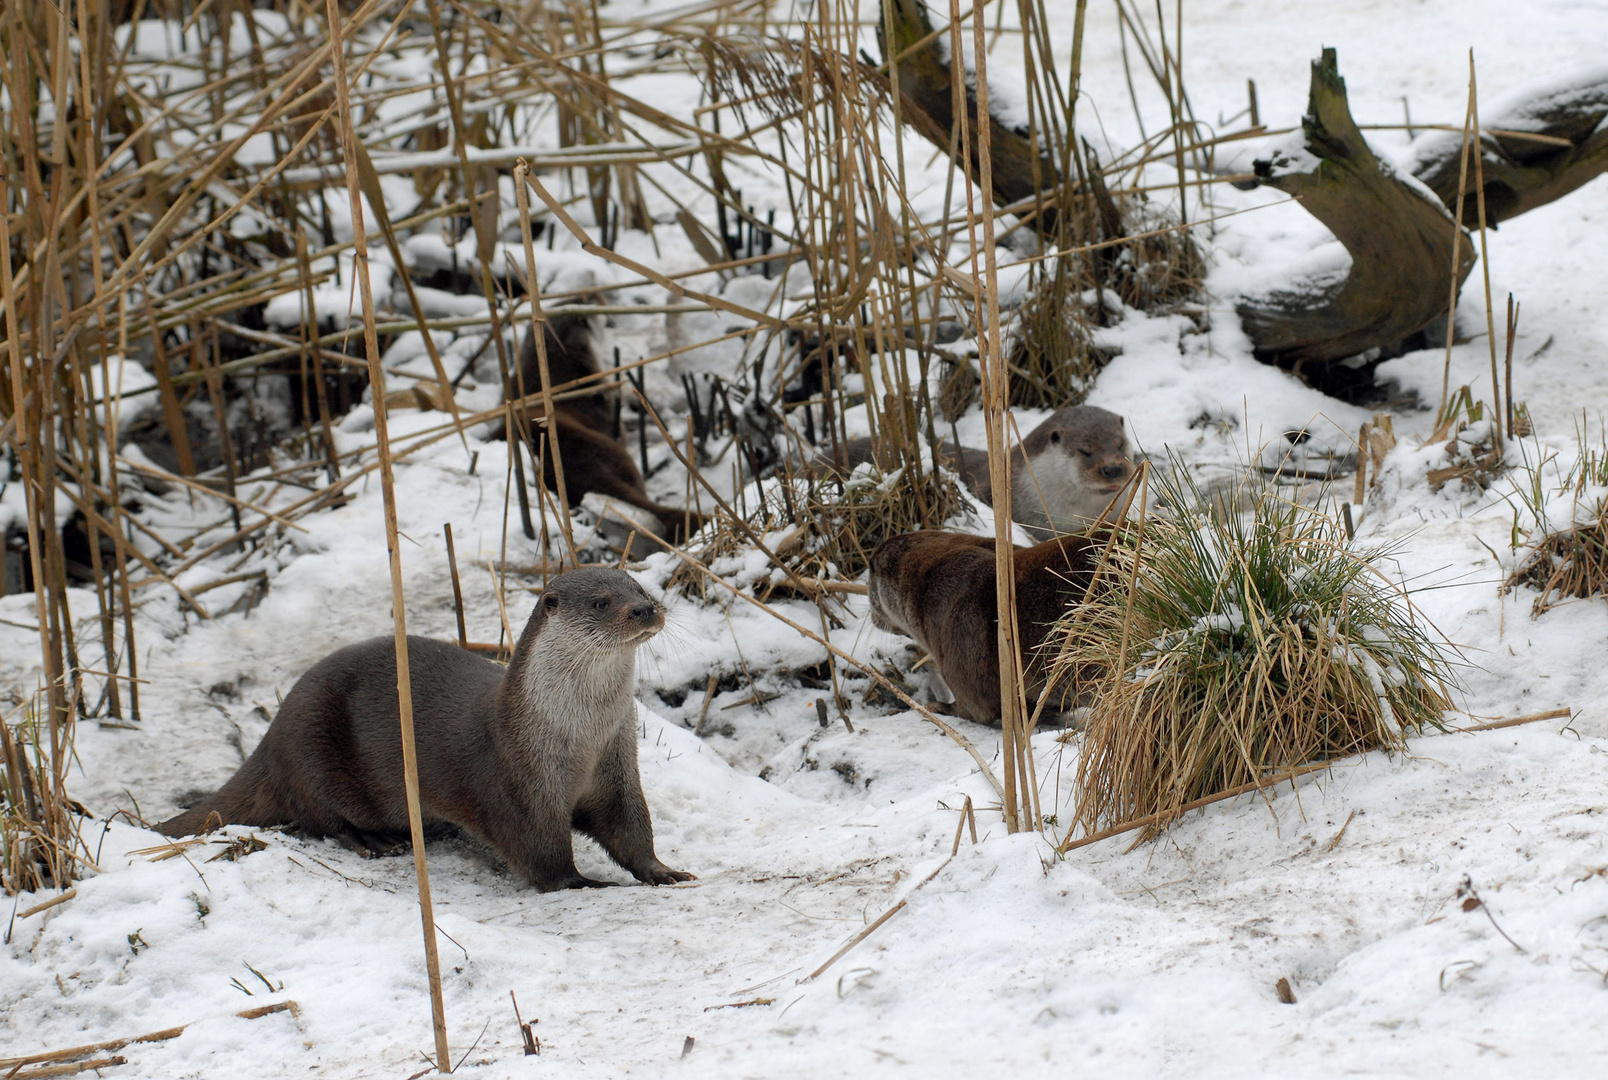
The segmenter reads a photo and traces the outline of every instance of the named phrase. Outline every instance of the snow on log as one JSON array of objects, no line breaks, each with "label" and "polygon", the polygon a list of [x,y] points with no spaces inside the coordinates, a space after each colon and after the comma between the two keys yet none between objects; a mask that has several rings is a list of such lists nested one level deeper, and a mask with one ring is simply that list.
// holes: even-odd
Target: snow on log
[{"label": "snow on log", "polygon": [[[1481,146],[1487,221],[1491,226],[1561,197],[1608,171],[1608,65],[1600,65],[1532,83],[1508,94],[1480,112]],[[1407,167],[1449,206],[1455,205],[1459,184],[1462,136],[1459,132],[1437,131],[1420,136],[1412,145]],[[1463,223],[1474,228],[1478,223],[1478,206],[1473,194],[1473,165],[1471,161]]]},{"label": "snow on log", "polygon": [[[1399,342],[1444,315],[1452,288],[1453,244],[1458,231],[1448,210],[1428,187],[1379,158],[1366,143],[1349,112],[1345,83],[1338,72],[1335,49],[1326,48],[1312,66],[1309,103],[1300,134],[1254,163],[1257,183],[1274,187],[1300,199],[1304,208],[1331,230],[1352,256],[1351,270],[1342,283],[1310,283],[1239,302],[1238,311],[1259,359],[1297,370],[1336,361]],[[1458,286],[1475,264],[1471,238],[1464,232],[1458,251]]]}]

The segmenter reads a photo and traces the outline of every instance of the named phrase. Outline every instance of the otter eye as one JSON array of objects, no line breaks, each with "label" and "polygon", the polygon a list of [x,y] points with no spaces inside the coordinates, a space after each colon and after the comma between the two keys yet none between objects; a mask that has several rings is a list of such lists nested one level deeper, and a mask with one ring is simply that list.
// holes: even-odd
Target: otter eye
[{"label": "otter eye", "polygon": [[601,597],[593,601],[593,607],[598,611],[606,611],[609,606],[609,602],[607,598]]},{"label": "otter eye", "polygon": [[1093,454],[1092,450],[1088,449],[1080,449],[1080,453],[1085,457],[1092,458]]},{"label": "otter eye", "polygon": [[544,598],[545,606],[551,609],[556,609],[558,606],[558,600],[556,596],[549,595]]},{"label": "otter eye", "polygon": [[1059,432],[1052,432],[1049,437],[1051,444],[1059,444],[1061,440],[1061,436]]}]

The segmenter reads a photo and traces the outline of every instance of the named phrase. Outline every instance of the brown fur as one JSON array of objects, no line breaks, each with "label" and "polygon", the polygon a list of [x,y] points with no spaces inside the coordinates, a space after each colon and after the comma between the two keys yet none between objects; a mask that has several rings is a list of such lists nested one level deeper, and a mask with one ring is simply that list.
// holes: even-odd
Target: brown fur
[{"label": "brown fur", "polygon": [[[445,642],[410,636],[408,645],[421,809],[426,825],[446,822],[468,831],[496,849],[514,870],[541,891],[610,884],[582,877],[574,866],[571,829],[588,833],[641,882],[667,884],[693,876],[666,866],[654,854],[651,820],[638,777],[634,650],[663,627],[662,610],[629,576],[618,570],[586,567],[553,577],[527,623],[507,669]],[[171,837],[196,833],[214,822],[260,826],[293,825],[313,836],[332,836],[373,851],[409,842],[410,830],[404,791],[393,638],[386,637],[341,649],[316,664],[294,685],[260,744],[227,784],[200,804],[156,827]]]},{"label": "brown fur", "polygon": [[[959,712],[976,722],[996,726],[1001,722],[996,577],[993,538],[939,531],[920,531],[897,535],[884,542],[872,556],[869,588],[873,623],[881,629],[910,636],[928,653],[954,696]],[[1044,691],[1045,679],[1042,647],[1056,621],[1086,592],[1099,552],[1099,542],[1086,535],[1058,537],[1030,548],[1013,547],[1018,622],[1029,703]]]},{"label": "brown fur", "polygon": [[[550,313],[544,331],[550,385],[558,392],[567,384],[599,372],[599,368],[593,347],[591,326],[588,318],[580,315],[566,315],[561,307]],[[594,380],[579,389],[594,388],[594,392],[560,401],[557,406],[594,431],[609,433],[613,430],[614,393],[601,387],[602,380]],[[524,395],[540,394],[542,387],[539,360],[533,334],[527,332],[522,343],[519,362]],[[521,393],[521,387],[517,384],[511,388],[515,394]]]},{"label": "brown fur", "polygon": [[[599,389],[596,393],[555,402],[555,415],[565,492],[572,505],[578,505],[585,495],[594,492],[647,511],[661,521],[661,535],[680,545],[690,532],[696,532],[705,523],[702,515],[653,502],[648,496],[643,476],[632,457],[612,436],[614,400],[611,392]],[[599,371],[592,344],[590,325],[585,316],[565,315],[558,308],[544,325],[550,385],[555,388]],[[526,334],[521,350],[520,361],[525,394],[539,393],[542,384],[533,334]],[[557,493],[557,479],[547,444],[535,419],[541,415],[539,406],[531,411],[534,449],[543,466],[543,486]]]}]

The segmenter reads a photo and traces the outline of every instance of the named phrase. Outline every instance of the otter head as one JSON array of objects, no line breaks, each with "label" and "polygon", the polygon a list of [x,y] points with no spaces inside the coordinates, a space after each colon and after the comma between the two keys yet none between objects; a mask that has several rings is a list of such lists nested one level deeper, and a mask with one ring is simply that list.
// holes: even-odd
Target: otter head
[{"label": "otter head", "polygon": [[[1041,436],[1043,451],[1062,453],[1088,505],[1078,510],[1079,516],[1096,517],[1124,487],[1134,472],[1134,464],[1123,418],[1107,410],[1091,406],[1072,406],[1057,411],[1028,437]],[[1096,503],[1100,505],[1091,513],[1087,511]]]},{"label": "otter head", "polygon": [[598,567],[581,567],[551,578],[540,600],[537,615],[532,621],[538,632],[550,621],[563,626],[566,637],[574,636],[594,650],[634,649],[658,633],[664,626],[663,609],[629,575],[617,569]]}]

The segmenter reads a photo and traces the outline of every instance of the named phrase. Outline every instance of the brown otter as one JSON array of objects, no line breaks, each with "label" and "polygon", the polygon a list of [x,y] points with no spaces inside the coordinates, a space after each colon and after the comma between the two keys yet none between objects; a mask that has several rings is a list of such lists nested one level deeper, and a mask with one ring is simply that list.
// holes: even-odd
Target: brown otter
[{"label": "brown otter", "polygon": [[[1084,529],[1100,517],[1132,476],[1134,465],[1122,417],[1102,408],[1080,405],[1059,409],[1027,435],[1012,456],[1012,518],[1037,539]],[[992,503],[992,491],[987,451],[944,443],[941,448],[963,483],[980,502]],[[873,456],[871,440],[857,437],[843,446],[844,469],[850,471]],[[834,468],[829,452],[818,452],[812,468],[830,470]]]},{"label": "brown otter", "polygon": [[[522,633],[507,669],[447,643],[413,636],[408,641],[421,807],[426,824],[449,822],[484,840],[539,891],[611,884],[581,876],[574,865],[571,829],[587,833],[640,881],[665,885],[694,876],[665,866],[654,854],[652,828],[638,773],[635,693],[635,648],[660,631],[663,611],[626,573],[586,566],[552,578]],[[293,824],[312,836],[334,836],[376,851],[408,841],[409,828],[404,791],[393,639],[378,638],[334,652],[305,673],[285,698],[272,725],[248,760],[218,792],[156,828],[171,836],[197,833],[215,815],[225,823],[261,826]]]},{"label": "brown otter", "polygon": [[[586,494],[594,492],[647,511],[662,523],[659,535],[679,544],[703,526],[704,515],[655,503],[647,494],[644,478],[631,456],[613,437],[614,395],[594,380],[595,392],[555,402],[555,421],[566,496],[573,505],[579,505]],[[585,316],[564,313],[562,308],[555,310],[543,326],[550,386],[556,388],[599,371],[593,347],[590,324]],[[525,395],[539,393],[542,385],[534,334],[526,333],[519,357]],[[543,484],[549,491],[558,492],[556,471],[551,463],[548,444],[535,423],[531,424],[535,453],[543,462]],[[539,405],[531,411],[533,418],[540,415]]]},{"label": "brown otter", "polygon": [[[977,722],[998,727],[1001,717],[994,547],[992,538],[940,531],[921,531],[896,535],[879,546],[872,556],[869,589],[872,622],[881,629],[909,636],[930,654],[962,714]],[[1018,621],[1029,703],[1042,693],[1046,682],[1041,647],[1068,605],[1083,598],[1099,556],[1100,541],[1083,534],[1055,538],[1030,548],[1013,547]]]},{"label": "brown otter", "polygon": [[[645,510],[661,522],[663,531],[657,534],[679,544],[702,527],[705,517],[699,513],[655,503],[647,494],[641,474],[628,451],[606,433],[592,429],[561,405],[554,411],[566,494],[572,504],[579,504],[586,494],[595,492]],[[542,462],[543,484],[550,491],[557,491],[556,473],[546,440],[537,436],[535,443],[536,452]]]},{"label": "brown otter", "polygon": [[[550,386],[557,390],[577,380],[597,374],[600,369],[594,352],[591,321],[588,317],[557,308],[550,312],[543,328]],[[558,406],[591,430],[606,433],[613,430],[614,395],[599,378],[575,389],[592,391],[558,402]],[[540,394],[542,387],[539,360],[534,335],[527,331],[522,341],[519,359],[519,382],[511,388],[513,392],[527,395]]]}]

